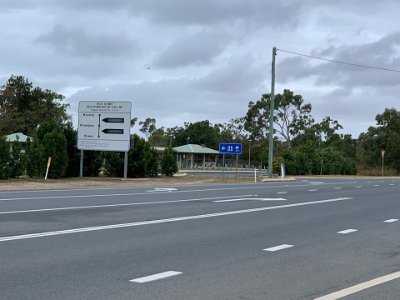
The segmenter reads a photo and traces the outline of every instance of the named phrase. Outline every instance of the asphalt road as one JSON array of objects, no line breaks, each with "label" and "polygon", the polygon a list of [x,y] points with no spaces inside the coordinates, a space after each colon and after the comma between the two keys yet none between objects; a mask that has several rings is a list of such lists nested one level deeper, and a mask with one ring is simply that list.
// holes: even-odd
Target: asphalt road
[{"label": "asphalt road", "polygon": [[243,184],[207,185],[176,187],[110,188],[0,192],[0,299],[280,299],[347,299],[400,299],[400,221],[400,179],[370,180],[335,180],[319,179],[307,181]]}]

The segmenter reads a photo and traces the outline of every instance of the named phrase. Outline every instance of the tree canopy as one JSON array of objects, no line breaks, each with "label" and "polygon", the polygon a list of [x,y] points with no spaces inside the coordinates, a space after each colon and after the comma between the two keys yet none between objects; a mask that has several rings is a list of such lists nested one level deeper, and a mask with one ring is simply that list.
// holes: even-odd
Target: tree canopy
[{"label": "tree canopy", "polygon": [[70,105],[63,103],[63,96],[47,89],[44,90],[39,87],[33,87],[32,83],[22,76],[16,76],[12,75],[8,80],[6,84],[0,88],[0,134],[8,134],[17,132],[21,132],[28,135],[32,135],[39,124],[45,122],[52,122],[58,124],[65,124],[70,118],[66,111]]},{"label": "tree canopy", "polygon": [[[274,130],[287,142],[289,147],[294,136],[305,130],[307,126],[311,125],[314,121],[311,112],[312,107],[311,104],[305,104],[301,95],[295,95],[292,91],[285,89],[282,94],[275,95],[274,106],[274,124],[275,122]],[[271,98],[271,94],[263,94],[261,99],[255,102],[250,102],[248,108],[245,119],[245,129],[249,131],[252,137],[256,139],[264,138],[269,131],[269,119]]]}]

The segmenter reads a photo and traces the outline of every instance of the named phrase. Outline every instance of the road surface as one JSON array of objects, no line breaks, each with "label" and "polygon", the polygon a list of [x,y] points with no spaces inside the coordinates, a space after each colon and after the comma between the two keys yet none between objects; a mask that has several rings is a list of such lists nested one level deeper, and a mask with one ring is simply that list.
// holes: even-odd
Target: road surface
[{"label": "road surface", "polygon": [[86,189],[20,191],[0,191],[0,299],[280,299],[374,299],[400,299],[400,293],[400,179],[368,180],[337,180],[319,179],[289,182],[161,187],[126,187]]}]

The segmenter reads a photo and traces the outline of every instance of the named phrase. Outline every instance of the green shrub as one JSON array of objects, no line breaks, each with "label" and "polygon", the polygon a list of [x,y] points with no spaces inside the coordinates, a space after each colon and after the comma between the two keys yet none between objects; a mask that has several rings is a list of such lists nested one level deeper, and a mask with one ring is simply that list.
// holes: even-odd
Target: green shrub
[{"label": "green shrub", "polygon": [[170,147],[166,148],[165,147],[164,156],[161,162],[161,172],[167,176],[171,176],[175,174],[178,170],[178,168],[175,155]]}]

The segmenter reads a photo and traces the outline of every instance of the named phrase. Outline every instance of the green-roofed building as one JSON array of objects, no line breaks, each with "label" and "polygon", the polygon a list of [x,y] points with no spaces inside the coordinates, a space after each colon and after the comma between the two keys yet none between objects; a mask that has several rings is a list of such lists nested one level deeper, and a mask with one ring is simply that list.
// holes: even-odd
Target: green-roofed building
[{"label": "green-roofed building", "polygon": [[13,142],[17,141],[21,143],[26,143],[28,138],[32,141],[32,137],[27,136],[22,133],[14,133],[12,134],[6,135],[5,138],[7,142]]},{"label": "green-roofed building", "polygon": [[15,133],[7,135],[5,137],[6,142],[10,143],[10,151],[12,151],[12,145],[14,142],[18,142],[21,146],[21,152],[25,152],[26,146],[26,145],[28,138],[32,141],[32,137],[30,137],[19,132],[20,133]]},{"label": "green-roofed building", "polygon": [[177,154],[177,161],[179,169],[186,168],[191,168],[189,169],[197,168],[201,168],[206,169],[215,168],[217,164],[217,161],[219,153],[218,151],[207,147],[195,144],[186,144],[188,145],[178,146],[171,149]]}]

